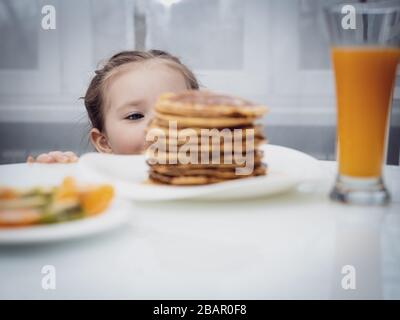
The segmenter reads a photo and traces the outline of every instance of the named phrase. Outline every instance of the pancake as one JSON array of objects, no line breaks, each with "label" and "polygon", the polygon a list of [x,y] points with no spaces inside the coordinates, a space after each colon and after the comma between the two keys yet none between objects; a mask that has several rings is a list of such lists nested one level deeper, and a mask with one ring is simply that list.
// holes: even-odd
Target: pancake
[{"label": "pancake", "polygon": [[240,179],[257,176],[266,175],[266,168],[261,166],[252,172],[254,173],[249,175],[245,175],[227,174],[223,172],[216,170],[216,175],[178,175],[172,176],[174,175],[161,174],[150,169],[149,176],[150,180],[154,182],[172,185],[182,185],[180,186],[189,185],[200,185],[217,183],[229,180],[233,180]]},{"label": "pancake", "polygon": [[[241,168],[246,166],[246,164],[245,163],[241,164],[234,163],[228,164],[211,164],[213,163],[205,164],[154,164],[147,160],[146,162],[149,167],[151,168],[155,168],[159,170],[164,170],[160,168],[162,168],[167,167],[172,169],[170,170],[180,170],[201,169],[205,169],[212,168],[210,169],[222,168],[220,169],[229,168]],[[255,167],[262,164],[264,165],[261,158],[256,158],[254,161],[254,165]]]},{"label": "pancake", "polygon": [[[155,164],[166,165],[177,164],[179,158],[186,160],[190,160],[189,164],[180,162],[182,164],[188,164],[192,165],[203,164],[207,165],[211,164],[215,165],[232,164],[241,165],[236,160],[234,155],[230,152],[226,157],[223,151],[219,154],[220,158],[217,163],[213,163],[213,154],[208,152],[198,153],[189,154],[172,152],[159,151],[154,154],[147,149],[146,154],[148,163]],[[253,158],[254,162],[260,161],[263,157],[263,151],[258,150],[253,151]],[[209,159],[208,163],[205,161],[200,161],[203,159]],[[244,151],[241,156],[246,159]]]},{"label": "pancake", "polygon": [[254,117],[246,117],[242,118],[238,117],[225,117],[217,118],[197,117],[179,116],[175,115],[171,115],[156,113],[157,120],[165,127],[169,127],[171,121],[177,122],[177,128],[189,128],[193,127],[212,128],[221,128],[241,126],[250,125],[258,118]]},{"label": "pancake", "polygon": [[[227,151],[244,150],[253,151],[266,142],[266,140],[262,139],[258,139],[247,141],[246,140],[242,141],[231,142],[217,141],[214,144],[211,139],[207,144],[199,142],[197,143],[192,143],[184,141],[177,140],[171,141],[167,139],[160,139],[155,145],[154,143],[154,148],[158,148],[159,150],[166,151],[172,150],[173,151],[178,151],[184,146],[190,148],[195,148],[200,152],[212,152],[217,149],[219,149],[221,153]],[[151,142],[147,144],[147,148],[151,148],[152,143]]]},{"label": "pancake", "polygon": [[152,182],[171,185],[191,186],[192,185],[203,185],[216,183],[226,181],[223,179],[219,179],[217,178],[204,176],[200,177],[185,176],[177,177],[172,177],[164,175],[149,171],[149,176],[151,182]]},{"label": "pancake", "polygon": [[231,118],[237,117],[242,118],[250,118],[261,117],[267,112],[267,108],[265,106],[257,105],[247,100],[237,97],[214,93],[207,91],[192,90],[180,93],[171,93],[163,94],[159,99],[155,107],[155,109],[158,113],[172,115],[189,117],[214,118],[226,117]]},{"label": "pancake", "polygon": [[[157,118],[154,118],[149,124],[146,132],[148,132],[152,129],[156,129],[162,131],[165,137],[169,137],[169,134],[171,134],[175,137],[181,137],[179,136],[187,137],[196,135],[196,136],[200,137],[203,129],[203,133],[205,129],[206,130],[218,131],[218,134],[223,137],[227,135],[230,135],[235,138],[236,137],[235,132],[238,132],[238,130],[241,130],[241,134],[243,138],[249,135],[259,138],[265,138],[263,129],[263,125],[255,125],[253,124],[245,126],[214,128],[191,127],[189,128],[179,128],[176,130],[172,127],[167,126],[169,125],[164,126],[165,123],[160,122]],[[253,132],[249,130],[255,130]]]},{"label": "pancake", "polygon": [[[212,176],[210,177],[229,179],[240,178],[240,174],[237,174],[236,168],[216,168],[218,167],[210,168],[183,168],[168,166],[154,166],[149,169],[153,172],[160,174],[174,177],[179,176]],[[266,167],[261,163],[253,168],[252,172],[247,175],[259,175],[265,173]]]}]

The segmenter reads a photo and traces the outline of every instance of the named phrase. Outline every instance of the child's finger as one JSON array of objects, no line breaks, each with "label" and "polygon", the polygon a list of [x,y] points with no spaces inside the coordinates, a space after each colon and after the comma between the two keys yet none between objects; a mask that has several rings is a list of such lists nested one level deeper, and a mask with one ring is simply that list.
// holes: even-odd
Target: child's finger
[{"label": "child's finger", "polygon": [[78,161],[78,157],[74,152],[68,151],[63,153],[65,154],[64,155],[68,157],[70,163],[71,162],[76,162]]},{"label": "child's finger", "polygon": [[47,154],[52,157],[56,157],[64,154],[60,151],[52,151],[48,153]]},{"label": "child's finger", "polygon": [[27,163],[34,163],[35,161],[34,157],[30,155],[29,155],[26,160]]},{"label": "child's finger", "polygon": [[47,154],[55,160],[55,162],[66,163],[70,160],[69,159],[63,152],[59,151],[52,151],[54,152],[50,152]]},{"label": "child's finger", "polygon": [[54,161],[54,159],[50,156],[47,154],[41,154],[36,158],[36,162],[41,163],[53,163]]}]

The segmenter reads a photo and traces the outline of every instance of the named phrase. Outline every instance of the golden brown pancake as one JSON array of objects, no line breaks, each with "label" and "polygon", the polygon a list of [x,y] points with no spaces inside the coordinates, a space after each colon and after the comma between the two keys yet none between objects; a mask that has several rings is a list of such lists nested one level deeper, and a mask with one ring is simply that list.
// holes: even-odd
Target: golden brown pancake
[{"label": "golden brown pancake", "polygon": [[172,121],[176,122],[178,128],[189,128],[193,127],[212,128],[221,128],[241,126],[250,125],[258,118],[254,117],[246,117],[242,118],[238,117],[225,117],[215,118],[184,116],[171,115],[156,113],[156,118],[163,126],[168,127]]},{"label": "golden brown pancake", "polygon": [[[211,139],[208,144],[200,143],[193,143],[182,141],[176,140],[160,139],[160,143],[156,143],[158,144],[153,146],[157,146],[161,150],[166,151],[173,150],[179,151],[182,146],[194,148],[200,152],[212,152],[219,148],[220,152],[229,151],[235,151],[244,150],[253,151],[261,145],[265,143],[266,141],[262,139],[257,139],[249,141],[239,141],[231,143],[224,143],[224,141],[214,143]],[[150,147],[151,143],[147,146]]]},{"label": "golden brown pancake", "polygon": [[[151,171],[156,173],[174,177],[177,176],[210,176],[218,178],[232,179],[241,177],[237,172],[236,168],[185,168],[181,168],[169,166],[162,166],[152,166]],[[261,163],[253,168],[252,172],[247,175],[258,175],[265,172],[266,166]]]},{"label": "golden brown pancake", "polygon": [[[240,165],[241,163],[237,161],[237,155],[229,152],[226,156],[224,152],[219,153],[219,161],[215,163],[215,160],[213,163],[213,154],[208,152],[200,153],[200,152],[191,154],[189,153],[183,153],[167,152],[159,150],[159,151],[153,153],[147,149],[146,153],[147,161],[152,164],[168,165],[177,164],[177,159],[183,158],[191,160],[189,164],[194,165],[202,164],[207,165],[205,164],[220,165],[233,164]],[[253,151],[253,156],[254,162],[261,161],[263,156],[263,152],[259,150]],[[244,151],[241,155],[244,160],[246,155]],[[203,159],[209,159],[208,163],[201,160]]]},{"label": "golden brown pancake", "polygon": [[[235,163],[229,164],[211,164],[213,163],[205,164],[167,164],[169,165],[161,164],[153,164],[149,161],[147,159],[147,162],[148,166],[152,168],[153,167],[158,169],[159,170],[164,170],[161,168],[167,167],[173,169],[180,170],[201,169],[206,169],[210,168],[213,169],[222,168],[220,169],[229,168],[241,168],[246,166],[246,164],[245,163],[239,164]],[[256,158],[254,162],[255,167],[262,164],[264,165],[261,158]]]},{"label": "golden brown pancake", "polygon": [[[228,126],[224,128],[215,128],[215,129],[220,131],[226,129],[232,130],[237,129],[243,129],[241,130],[250,129],[254,129],[255,133],[259,133],[262,134],[263,132],[263,124],[258,124],[252,123],[248,125],[234,126],[230,127]],[[170,126],[166,125],[165,127],[164,123],[160,122],[157,117],[155,117],[148,123],[148,128],[160,128],[167,132],[168,134],[168,129],[170,129]],[[200,134],[201,130],[204,129],[209,129],[210,131],[210,128],[200,127],[190,127],[190,129],[194,130],[198,134]],[[183,129],[179,129],[179,130],[183,130],[184,128]]]},{"label": "golden brown pancake", "polygon": [[238,175],[234,173],[220,171],[216,169],[215,175],[208,174],[182,175],[174,175],[162,174],[156,171],[150,170],[149,175],[150,179],[155,182],[172,185],[200,185],[217,183],[229,180],[241,179],[251,177],[265,175],[266,173],[266,168],[262,166],[258,166],[250,175]]},{"label": "golden brown pancake", "polygon": [[232,118],[236,117],[241,118],[254,118],[263,116],[267,112],[267,108],[265,106],[257,105],[244,99],[227,95],[213,93],[208,91],[192,90],[180,93],[167,93],[162,95],[159,99],[155,107],[155,109],[158,113],[172,115],[189,117],[212,118],[219,118],[223,117]]},{"label": "golden brown pancake", "polygon": [[150,172],[149,175],[150,181],[163,184],[174,185],[188,186],[195,185],[202,185],[216,183],[224,181],[224,179],[220,179],[212,177],[202,176],[204,177],[193,177],[189,176],[173,177],[162,175],[154,172]]},{"label": "golden brown pancake", "polygon": [[239,131],[241,134],[243,140],[248,136],[251,136],[255,138],[265,138],[262,125],[253,125],[231,127],[217,128],[203,128],[199,127],[181,128],[174,129],[167,126],[163,126],[157,118],[154,118],[149,124],[146,131],[147,133],[151,130],[154,129],[153,133],[158,136],[169,137],[170,133],[174,137],[179,137],[183,138],[195,136],[200,140],[201,134],[206,134],[210,136],[217,134],[221,137],[229,136],[235,139],[240,138]]}]

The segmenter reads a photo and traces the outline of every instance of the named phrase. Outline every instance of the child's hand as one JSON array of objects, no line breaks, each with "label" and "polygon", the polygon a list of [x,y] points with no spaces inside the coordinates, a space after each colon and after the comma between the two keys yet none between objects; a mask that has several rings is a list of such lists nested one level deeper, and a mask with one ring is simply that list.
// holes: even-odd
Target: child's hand
[{"label": "child's hand", "polygon": [[78,158],[76,154],[70,151],[66,152],[56,151],[52,151],[52,152],[40,154],[40,155],[36,157],[36,159],[32,156],[28,156],[27,161],[27,163],[35,163],[33,162],[40,163],[73,163],[78,161]]}]

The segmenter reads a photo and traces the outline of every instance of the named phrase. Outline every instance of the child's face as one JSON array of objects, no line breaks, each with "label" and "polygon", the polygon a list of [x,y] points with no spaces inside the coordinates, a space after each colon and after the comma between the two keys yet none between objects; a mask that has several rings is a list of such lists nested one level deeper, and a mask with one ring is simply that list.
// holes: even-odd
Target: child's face
[{"label": "child's face", "polygon": [[153,108],[156,101],[160,94],[167,92],[177,92],[187,90],[187,86],[183,75],[178,71],[159,61],[147,62],[128,65],[111,79],[105,90],[106,102],[104,111],[105,133],[107,141],[112,153],[121,154],[134,154],[143,151],[145,140],[145,129],[149,121],[153,116]]}]

